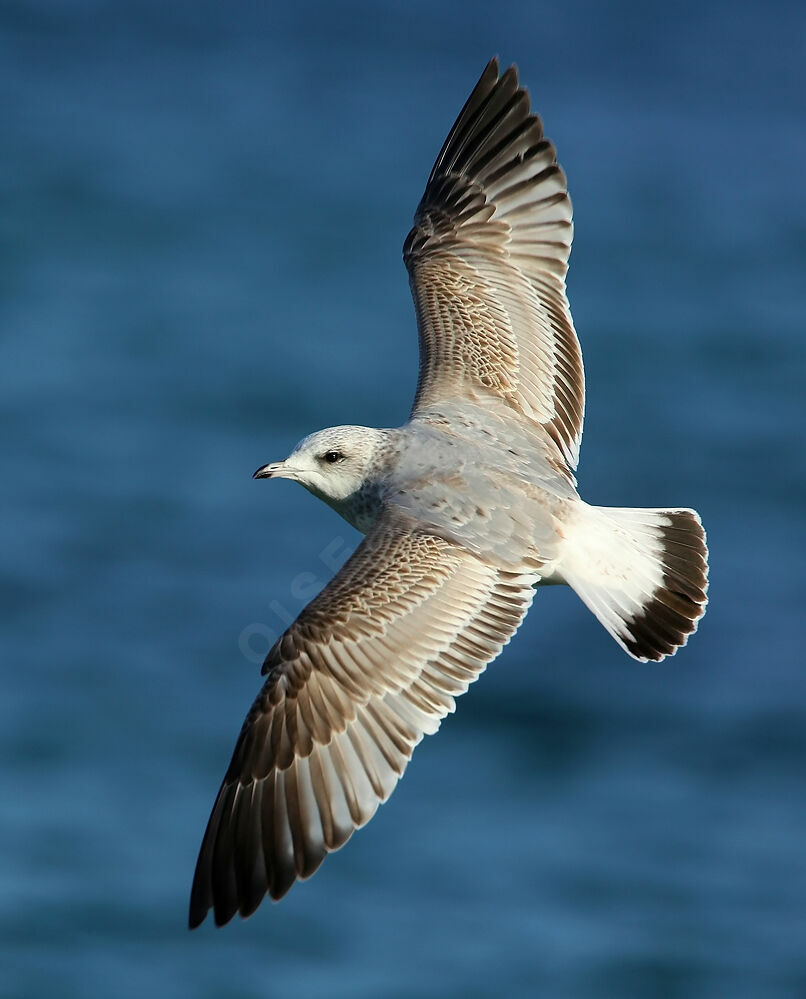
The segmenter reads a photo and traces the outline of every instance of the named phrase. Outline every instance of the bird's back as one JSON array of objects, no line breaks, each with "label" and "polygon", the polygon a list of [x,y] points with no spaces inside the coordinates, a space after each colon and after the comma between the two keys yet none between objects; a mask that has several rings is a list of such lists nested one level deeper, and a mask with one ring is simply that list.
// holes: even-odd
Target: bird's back
[{"label": "bird's back", "polygon": [[414,419],[402,430],[396,461],[390,472],[387,500],[407,513],[426,530],[434,531],[503,566],[534,566],[536,561],[555,557],[558,541],[557,524],[567,506],[579,501],[576,490],[559,463],[554,463],[554,446],[528,424],[502,408],[484,407],[464,400]]}]

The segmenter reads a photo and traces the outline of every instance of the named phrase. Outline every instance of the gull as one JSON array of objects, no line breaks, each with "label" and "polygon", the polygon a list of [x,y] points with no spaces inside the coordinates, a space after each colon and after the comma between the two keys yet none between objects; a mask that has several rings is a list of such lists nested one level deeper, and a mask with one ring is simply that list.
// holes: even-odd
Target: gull
[{"label": "gull", "polygon": [[286,459],[259,467],[254,478],[286,478],[302,484],[366,536],[351,558],[270,649],[262,669],[267,678],[243,725],[204,834],[191,893],[189,924],[196,928],[212,907],[216,925],[253,914],[267,893],[274,901],[317,870],[326,855],[342,847],[390,796],[422,736],[435,733],[459,697],[514,636],[540,585],[568,584],[624,650],[639,661],[660,661],[686,643],[706,607],[707,549],[699,515],[691,509],[635,509],[590,506],[578,496],[575,475],[583,424],[584,382],[582,358],[564,287],[572,236],[572,211],[564,174],[513,66],[501,74],[493,58],[469,97],[436,159],[403,249],[416,311],[420,351],[419,377],[409,423],[393,430],[341,425],[306,436]]}]

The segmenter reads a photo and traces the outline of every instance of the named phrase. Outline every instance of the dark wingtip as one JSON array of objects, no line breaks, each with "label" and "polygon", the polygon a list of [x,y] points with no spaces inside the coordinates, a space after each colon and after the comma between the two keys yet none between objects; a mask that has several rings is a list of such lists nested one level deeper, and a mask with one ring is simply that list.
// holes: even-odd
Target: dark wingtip
[{"label": "dark wingtip", "polygon": [[191,891],[188,920],[188,928],[192,931],[204,922],[211,906],[211,902],[209,898],[209,892],[203,887],[201,875],[201,867],[202,855],[200,854]]}]

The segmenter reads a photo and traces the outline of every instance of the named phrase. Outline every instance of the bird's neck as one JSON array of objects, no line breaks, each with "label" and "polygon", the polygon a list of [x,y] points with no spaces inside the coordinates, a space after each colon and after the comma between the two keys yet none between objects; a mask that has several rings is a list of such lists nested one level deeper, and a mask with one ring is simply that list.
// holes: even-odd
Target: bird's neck
[{"label": "bird's neck", "polygon": [[366,535],[375,523],[383,507],[381,485],[376,482],[366,482],[357,491],[342,499],[338,500],[321,497],[348,522],[360,532]]}]

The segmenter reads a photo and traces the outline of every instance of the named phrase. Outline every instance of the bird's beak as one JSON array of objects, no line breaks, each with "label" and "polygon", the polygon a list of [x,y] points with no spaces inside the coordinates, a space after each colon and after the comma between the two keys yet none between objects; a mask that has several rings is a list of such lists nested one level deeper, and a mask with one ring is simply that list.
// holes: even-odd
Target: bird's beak
[{"label": "bird's beak", "polygon": [[264,465],[257,469],[253,475],[253,479],[259,479],[277,477],[284,477],[288,478],[292,477],[291,470],[285,467],[285,462],[281,461]]}]

